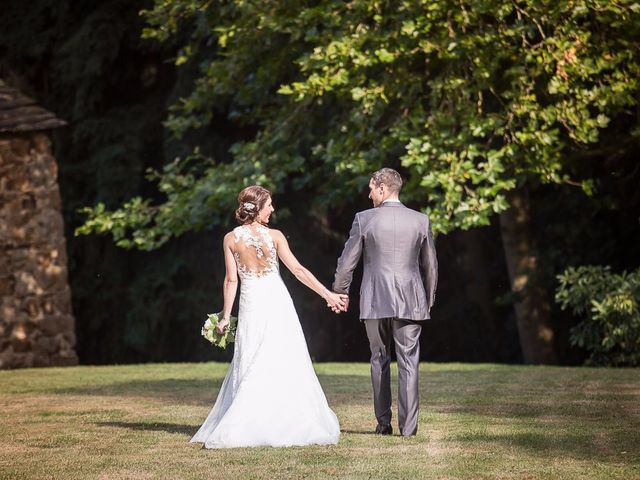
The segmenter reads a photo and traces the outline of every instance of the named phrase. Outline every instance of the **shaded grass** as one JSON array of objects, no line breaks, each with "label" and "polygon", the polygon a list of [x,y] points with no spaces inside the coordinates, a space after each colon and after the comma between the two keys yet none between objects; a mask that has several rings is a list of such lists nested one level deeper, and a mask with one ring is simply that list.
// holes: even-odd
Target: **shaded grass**
[{"label": "shaded grass", "polygon": [[421,365],[421,412],[418,436],[410,438],[376,436],[370,433],[374,426],[368,364],[316,364],[316,369],[330,404],[340,418],[342,433],[338,446],[205,450],[188,441],[208,413],[226,371],[227,364],[207,363],[35,369],[0,372],[0,478],[118,479],[123,478],[361,478],[536,478],[640,479],[640,371],[636,369],[602,369],[455,364]]}]

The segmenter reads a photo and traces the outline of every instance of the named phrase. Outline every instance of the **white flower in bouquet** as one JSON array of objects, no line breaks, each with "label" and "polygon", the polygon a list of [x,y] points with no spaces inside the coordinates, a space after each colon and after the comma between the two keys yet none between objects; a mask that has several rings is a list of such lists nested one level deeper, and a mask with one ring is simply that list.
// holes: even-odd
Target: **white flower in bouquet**
[{"label": "white flower in bouquet", "polygon": [[204,324],[201,330],[201,335],[215,346],[224,349],[229,343],[233,343],[235,341],[235,337],[237,321],[237,317],[231,316],[229,323],[222,334],[218,333],[217,328],[218,324],[222,321],[223,317],[222,312],[217,312],[219,313],[208,314]]}]

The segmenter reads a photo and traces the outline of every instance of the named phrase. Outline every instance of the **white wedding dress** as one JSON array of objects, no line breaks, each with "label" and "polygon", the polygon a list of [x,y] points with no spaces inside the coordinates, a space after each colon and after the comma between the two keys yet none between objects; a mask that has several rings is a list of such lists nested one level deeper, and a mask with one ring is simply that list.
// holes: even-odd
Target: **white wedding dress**
[{"label": "white wedding dress", "polygon": [[215,404],[204,423],[190,441],[201,442],[207,448],[219,448],[261,446],[287,446],[317,444],[337,444],[340,433],[337,417],[329,407],[312,365],[303,333],[290,295],[280,276],[276,249],[268,228],[259,225],[254,233],[248,225],[234,228],[235,241],[234,254],[241,283],[238,321],[233,360],[223,382]]}]

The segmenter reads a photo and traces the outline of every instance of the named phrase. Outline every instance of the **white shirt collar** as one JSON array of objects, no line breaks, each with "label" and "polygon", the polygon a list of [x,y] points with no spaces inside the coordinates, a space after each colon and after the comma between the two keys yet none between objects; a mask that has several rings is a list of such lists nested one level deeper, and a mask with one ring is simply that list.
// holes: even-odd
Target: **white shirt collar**
[{"label": "white shirt collar", "polygon": [[400,200],[396,199],[387,199],[383,201],[382,204],[387,203],[401,203]]}]

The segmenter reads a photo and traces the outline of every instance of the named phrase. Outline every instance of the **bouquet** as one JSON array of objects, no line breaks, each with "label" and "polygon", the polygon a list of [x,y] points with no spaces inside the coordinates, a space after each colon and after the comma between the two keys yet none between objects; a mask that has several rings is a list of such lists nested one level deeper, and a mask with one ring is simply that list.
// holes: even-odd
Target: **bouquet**
[{"label": "bouquet", "polygon": [[237,321],[237,317],[230,316],[230,322],[225,328],[224,333],[220,334],[216,329],[219,323],[223,318],[223,312],[208,314],[201,331],[203,337],[215,346],[224,349],[230,343],[234,342],[235,338]]}]

